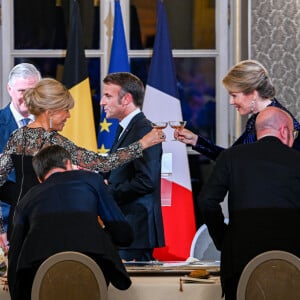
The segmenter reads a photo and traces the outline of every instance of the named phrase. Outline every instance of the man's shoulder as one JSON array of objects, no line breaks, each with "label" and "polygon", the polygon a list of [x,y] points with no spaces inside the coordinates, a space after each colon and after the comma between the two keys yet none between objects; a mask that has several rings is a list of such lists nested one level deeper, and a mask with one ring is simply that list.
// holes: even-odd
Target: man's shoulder
[{"label": "man's shoulder", "polygon": [[46,193],[44,192],[46,188],[44,184],[37,184],[33,186],[32,186],[19,201],[17,205],[21,208],[23,208],[34,203],[34,202],[39,200],[40,198],[41,200],[41,196],[50,196],[49,193]]},{"label": "man's shoulder", "polygon": [[222,152],[237,153],[243,151],[247,152],[250,151],[250,152],[254,150],[252,149],[258,148],[265,147],[263,148],[276,147],[286,147],[277,137],[271,136],[267,136],[263,138],[254,142],[250,143],[243,144],[233,145],[229,148]]},{"label": "man's shoulder", "polygon": [[9,106],[8,104],[7,106],[1,109],[0,110],[0,123],[6,123],[4,124],[11,122],[15,121],[14,120],[14,118]]},{"label": "man's shoulder", "polygon": [[147,125],[151,126],[151,122],[150,120],[146,118],[145,114],[142,112],[140,112],[134,116],[131,121],[134,123],[144,124]]},{"label": "man's shoulder", "polygon": [[286,162],[299,161],[300,164],[300,151],[289,147],[281,142],[277,137],[267,136],[253,143],[236,145],[231,147],[227,149],[221,153],[220,157],[223,156],[223,159],[237,160],[242,159],[249,161],[252,160],[256,160],[264,158],[265,161],[269,160],[284,161]]},{"label": "man's shoulder", "polygon": [[131,120],[127,127],[126,131],[128,131],[128,136],[136,138],[140,138],[150,131],[151,131],[152,128],[151,123],[144,115],[143,113],[139,113]]},{"label": "man's shoulder", "polygon": [[250,148],[256,147],[255,143],[251,143],[249,144],[243,144],[233,145],[223,151],[222,151],[220,155],[222,154],[223,156],[232,155],[236,155],[238,153],[248,152],[252,150]]},{"label": "man's shoulder", "polygon": [[[255,153],[259,153],[262,147],[256,142],[253,143],[233,145],[230,147],[221,152],[217,159],[217,161],[230,161],[235,160],[233,161],[241,160],[241,161],[245,160],[249,160],[253,158],[253,154]],[[264,150],[266,151],[266,149],[263,145]]]},{"label": "man's shoulder", "polygon": [[7,104],[6,106],[0,109],[0,115],[4,115],[9,113],[10,112],[11,112],[10,108],[10,104]]},{"label": "man's shoulder", "polygon": [[97,180],[101,179],[101,175],[92,171],[88,170],[69,170],[71,171],[61,172],[57,174],[57,175],[65,180],[70,179],[76,179],[84,181],[93,180]]}]

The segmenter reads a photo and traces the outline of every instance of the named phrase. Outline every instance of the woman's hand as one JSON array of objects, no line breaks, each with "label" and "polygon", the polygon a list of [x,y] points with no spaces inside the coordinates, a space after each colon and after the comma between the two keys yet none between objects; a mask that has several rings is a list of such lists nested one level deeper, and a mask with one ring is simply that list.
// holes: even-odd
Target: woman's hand
[{"label": "woman's hand", "polygon": [[154,128],[141,139],[140,142],[142,146],[143,150],[147,148],[165,141],[166,140],[166,136],[162,130],[163,129],[158,129]]},{"label": "woman's hand", "polygon": [[177,140],[182,142],[186,144],[191,144],[189,145],[195,146],[197,142],[198,138],[198,136],[189,130],[185,128],[181,128],[183,129],[178,129],[174,130],[174,138]]},{"label": "woman's hand", "polygon": [[1,235],[0,233],[0,248],[2,248],[4,252],[5,253],[7,254],[9,246],[8,248],[7,234],[6,233],[2,233]]},{"label": "woman's hand", "polygon": [[99,224],[101,227],[102,228],[104,229],[105,227],[105,225],[101,217],[98,215],[97,218],[97,220]]}]

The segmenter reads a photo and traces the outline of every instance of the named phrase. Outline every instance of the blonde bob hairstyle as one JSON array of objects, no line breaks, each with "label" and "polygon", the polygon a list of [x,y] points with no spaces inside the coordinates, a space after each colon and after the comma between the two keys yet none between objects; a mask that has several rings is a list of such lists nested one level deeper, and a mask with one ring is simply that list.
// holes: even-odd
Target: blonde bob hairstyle
[{"label": "blonde bob hairstyle", "polygon": [[237,93],[241,92],[247,95],[251,93],[256,90],[261,97],[267,99],[271,99],[275,97],[275,89],[267,71],[263,65],[257,61],[253,60],[244,60],[233,66],[225,76],[222,81],[223,84],[229,93]]},{"label": "blonde bob hairstyle", "polygon": [[68,110],[74,108],[74,100],[68,89],[64,85],[58,81],[54,79],[50,78],[43,78],[37,83],[35,87],[26,90],[24,94],[24,99],[30,113],[36,116],[40,115],[46,111],[51,111]]}]

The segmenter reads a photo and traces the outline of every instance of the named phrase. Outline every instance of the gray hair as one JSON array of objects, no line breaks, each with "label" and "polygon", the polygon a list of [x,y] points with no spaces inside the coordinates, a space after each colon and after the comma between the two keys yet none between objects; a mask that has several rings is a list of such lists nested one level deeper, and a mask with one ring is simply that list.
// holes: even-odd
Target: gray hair
[{"label": "gray hair", "polygon": [[32,64],[28,63],[20,63],[13,67],[10,72],[8,78],[8,85],[12,88],[14,84],[16,79],[18,78],[22,78],[23,79],[35,77],[38,81],[42,79],[41,74],[39,70]]}]

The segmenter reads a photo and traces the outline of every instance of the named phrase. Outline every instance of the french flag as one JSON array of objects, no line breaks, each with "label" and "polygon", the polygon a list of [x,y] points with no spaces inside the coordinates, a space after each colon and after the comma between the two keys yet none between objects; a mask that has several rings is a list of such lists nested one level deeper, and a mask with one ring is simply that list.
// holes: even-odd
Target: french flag
[{"label": "french flag", "polygon": [[[165,176],[162,176],[161,182],[162,186],[162,198],[165,204],[162,204],[162,208],[166,245],[162,248],[156,248],[154,252],[154,257],[159,260],[165,261],[176,260],[186,260],[189,256],[190,248],[196,229],[193,200],[186,145],[178,141],[173,141],[173,129],[168,126],[164,131],[167,137],[163,145],[163,158],[162,165],[166,167]],[[158,7],[157,28],[152,57],[147,82],[143,107],[143,111],[149,120],[156,121],[182,120],[182,115],[172,54],[166,14],[163,2],[159,0]]]}]

